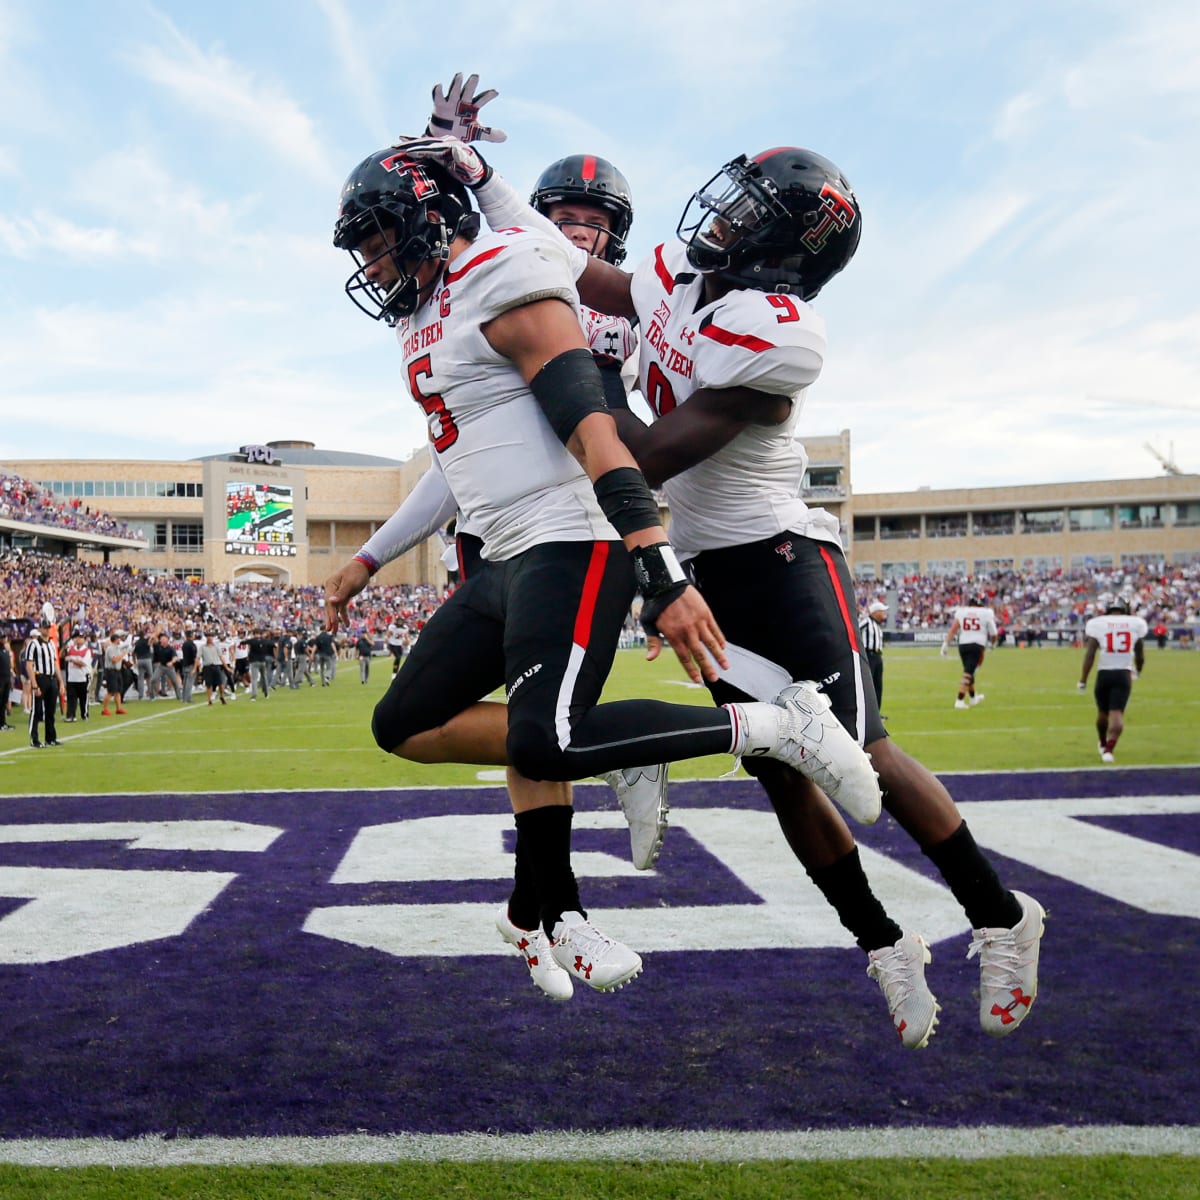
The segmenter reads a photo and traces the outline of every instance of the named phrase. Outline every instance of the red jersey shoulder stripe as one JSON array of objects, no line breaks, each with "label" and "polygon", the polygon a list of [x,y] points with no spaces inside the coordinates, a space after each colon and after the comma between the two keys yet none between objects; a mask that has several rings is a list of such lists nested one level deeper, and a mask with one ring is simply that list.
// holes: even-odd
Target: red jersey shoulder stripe
[{"label": "red jersey shoulder stripe", "polygon": [[448,284],[459,280],[475,267],[496,257],[506,249],[506,245],[499,245],[478,255],[469,261],[460,269],[447,271],[443,281]]},{"label": "red jersey shoulder stripe", "polygon": [[775,344],[751,334],[739,334],[721,327],[711,322],[702,325],[699,331],[701,335],[711,339],[722,345],[742,347],[754,353],[758,353],[775,348]]},{"label": "red jersey shoulder stripe", "polygon": [[674,277],[663,262],[663,252],[664,246],[660,244],[654,250],[654,268],[660,282],[667,294],[672,294],[675,283]]}]

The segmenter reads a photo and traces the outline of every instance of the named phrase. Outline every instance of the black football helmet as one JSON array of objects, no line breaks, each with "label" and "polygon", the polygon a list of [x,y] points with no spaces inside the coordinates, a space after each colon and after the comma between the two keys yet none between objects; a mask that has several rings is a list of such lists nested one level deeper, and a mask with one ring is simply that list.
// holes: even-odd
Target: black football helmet
[{"label": "black football helmet", "polygon": [[1107,604],[1105,611],[1110,614],[1119,614],[1130,615],[1130,604],[1128,598],[1121,596],[1115,596]]},{"label": "black football helmet", "polygon": [[720,275],[747,289],[794,294],[808,301],[852,259],[862,232],[859,204],[845,176],[832,162],[808,150],[785,146],[765,151],[751,159],[742,154],[727,164],[692,197],[677,227],[677,236],[686,244],[688,260],[698,271]]},{"label": "black football helmet", "polygon": [[[342,189],[333,242],[337,248],[349,251],[359,267],[344,286],[351,300],[372,318],[394,324],[401,318],[412,314],[436,284],[437,278],[421,289],[416,276],[421,264],[429,260],[448,260],[452,239],[461,232],[472,238],[477,229],[468,190],[437,164],[405,158],[402,147],[393,146],[367,157],[351,173]],[[375,283],[367,277],[367,269],[388,254],[400,277],[391,284]],[[367,260],[359,251],[359,245],[374,234],[391,239],[391,246]]]},{"label": "black football helmet", "polygon": [[545,216],[550,206],[556,203],[583,203],[600,207],[610,215],[612,230],[604,230],[602,226],[583,223],[585,227],[609,234],[609,239],[601,258],[615,265],[623,261],[626,255],[625,241],[633,220],[633,211],[630,188],[623,174],[604,158],[590,155],[574,155],[554,162],[542,172],[530,198],[530,205]]}]

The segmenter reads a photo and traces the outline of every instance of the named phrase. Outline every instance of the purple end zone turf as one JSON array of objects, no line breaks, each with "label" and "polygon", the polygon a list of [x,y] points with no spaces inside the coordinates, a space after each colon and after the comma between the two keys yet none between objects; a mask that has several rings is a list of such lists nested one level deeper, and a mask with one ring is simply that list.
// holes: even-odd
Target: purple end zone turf
[{"label": "purple end zone turf", "polygon": [[[570,1005],[543,1002],[512,960],[497,957],[397,958],[300,931],[313,908],[347,904],[500,901],[508,890],[499,880],[334,886],[330,877],[360,827],[420,816],[506,812],[502,790],[10,799],[3,803],[3,824],[235,818],[284,829],[263,853],[131,850],[112,842],[0,843],[0,866],[233,871],[238,876],[182,935],[40,966],[0,965],[0,1136],[252,1135],[717,1127],[741,1130],[975,1125],[1200,1124],[1200,1025],[1195,1015],[1200,939],[1196,921],[1145,913],[1013,860],[997,860],[1007,883],[1035,894],[1049,911],[1040,998],[1026,1025],[1010,1039],[992,1041],[976,1025],[978,966],[965,960],[968,937],[937,943],[930,978],[945,1008],[930,1049],[912,1054],[898,1047],[860,951],[847,949],[651,953],[636,984],[607,997],[579,988]],[[659,870],[641,877],[586,880],[586,893],[596,908],[754,903],[753,891],[681,829],[671,829]],[[1200,793],[1200,770],[1094,771],[943,777],[961,801]],[[1200,850],[1200,815],[1086,818],[1125,834],[1195,854]],[[752,782],[674,784],[672,807],[768,808]],[[863,845],[933,879],[929,864],[889,818],[857,832]],[[621,830],[579,830],[576,847],[628,853]],[[0,921],[22,903],[0,897]],[[601,806],[598,790],[580,808]]]}]

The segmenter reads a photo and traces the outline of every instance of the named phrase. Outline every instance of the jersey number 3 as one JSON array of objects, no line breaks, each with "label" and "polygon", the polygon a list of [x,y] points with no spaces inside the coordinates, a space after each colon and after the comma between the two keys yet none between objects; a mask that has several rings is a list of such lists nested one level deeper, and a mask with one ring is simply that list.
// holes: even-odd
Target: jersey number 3
[{"label": "jersey number 3", "polygon": [[431,438],[436,451],[441,453],[454,444],[459,437],[459,430],[440,393],[424,393],[417,382],[420,377],[432,378],[430,355],[424,355],[408,364],[408,382],[412,396],[428,415]]}]

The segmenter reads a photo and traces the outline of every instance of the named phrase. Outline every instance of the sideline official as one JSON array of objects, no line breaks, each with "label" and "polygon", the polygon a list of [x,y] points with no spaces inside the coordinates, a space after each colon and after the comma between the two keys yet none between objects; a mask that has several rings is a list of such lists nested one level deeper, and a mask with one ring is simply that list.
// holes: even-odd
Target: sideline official
[{"label": "sideline official", "polygon": [[875,600],[869,604],[866,615],[861,618],[859,624],[859,638],[861,647],[866,655],[878,705],[882,708],[884,624],[888,610],[887,604],[880,600]]},{"label": "sideline official", "polygon": [[33,699],[30,717],[30,744],[35,748],[41,748],[42,743],[39,739],[39,726],[45,722],[45,745],[59,746],[56,734],[56,715],[63,689],[62,675],[56,648],[50,640],[51,622],[43,618],[39,625],[36,637],[29,640],[24,653],[24,664],[27,677],[30,681]]}]

